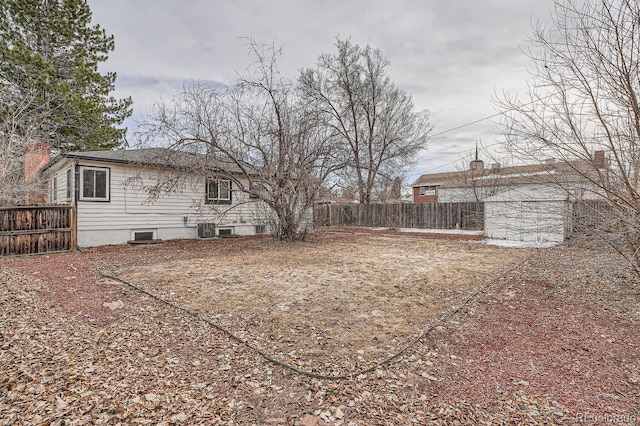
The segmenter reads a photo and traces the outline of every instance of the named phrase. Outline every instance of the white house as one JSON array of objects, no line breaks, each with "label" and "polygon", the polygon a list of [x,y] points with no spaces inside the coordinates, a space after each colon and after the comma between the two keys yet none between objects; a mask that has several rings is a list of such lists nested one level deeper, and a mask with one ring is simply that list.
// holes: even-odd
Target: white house
[{"label": "white house", "polygon": [[176,152],[158,148],[128,150],[72,152],[59,155],[40,169],[40,173],[48,183],[50,203],[74,203],[76,210],[77,245],[81,247],[141,241],[210,237],[228,234],[237,235],[252,235],[266,232],[272,218],[269,210],[262,202],[252,198],[244,191],[239,191],[236,187],[240,174],[229,163],[225,169],[207,169],[206,173],[188,174],[181,170],[181,164],[188,165],[202,161],[202,155]]}]

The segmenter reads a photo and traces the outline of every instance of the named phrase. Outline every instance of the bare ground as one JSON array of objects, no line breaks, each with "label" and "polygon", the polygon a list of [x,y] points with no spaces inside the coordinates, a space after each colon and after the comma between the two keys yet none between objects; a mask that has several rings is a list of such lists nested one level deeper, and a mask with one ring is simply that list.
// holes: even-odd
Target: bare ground
[{"label": "bare ground", "polygon": [[[291,245],[256,239],[174,242],[152,247],[108,247],[77,253],[0,260],[0,424],[351,424],[570,424],[588,420],[591,424],[636,423],[640,401],[640,292],[636,279],[618,258],[599,247],[561,247],[532,253],[477,244],[419,238],[320,234],[313,242]],[[270,355],[308,371],[343,375],[372,365],[400,349],[426,329],[430,332],[392,363],[346,380],[331,381],[305,376],[273,364],[202,319],[218,323]],[[117,276],[175,304],[200,313],[197,318],[120,283],[101,278],[101,273]],[[479,290],[478,296],[443,323],[435,322]]]},{"label": "bare ground", "polygon": [[[459,306],[463,299],[484,285],[499,272],[521,260],[528,252],[521,250],[510,250],[477,244],[423,239],[410,240],[394,237],[373,236],[352,241],[337,241],[330,244],[302,244],[281,246],[254,252],[162,263],[162,267],[155,265],[127,267],[113,272],[116,276],[212,320],[239,336],[250,340],[262,350],[296,366],[325,374],[351,374],[358,369],[367,368],[397,352],[421,334],[425,328],[439,320],[454,305]],[[326,371],[325,365],[330,365],[331,371]]]}]

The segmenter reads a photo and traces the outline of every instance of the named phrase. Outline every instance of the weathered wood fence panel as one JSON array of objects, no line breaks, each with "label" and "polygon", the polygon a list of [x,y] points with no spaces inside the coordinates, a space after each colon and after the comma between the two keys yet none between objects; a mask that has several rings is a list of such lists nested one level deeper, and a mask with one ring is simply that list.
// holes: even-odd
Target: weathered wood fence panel
[{"label": "weathered wood fence panel", "polygon": [[400,228],[445,229],[483,230],[484,222],[484,204],[480,202],[468,202],[466,203],[436,203],[414,204],[408,203],[363,205],[359,204],[317,205],[314,209],[314,222],[316,226],[350,226]]},{"label": "weathered wood fence panel", "polygon": [[[618,233],[622,218],[624,214],[614,212],[612,208],[606,200],[585,200],[572,203],[565,229],[565,234],[568,238],[572,239],[596,237],[601,237],[608,234],[611,235]],[[631,210],[628,214],[632,215],[636,213]]]},{"label": "weathered wood fence panel", "polygon": [[68,251],[75,245],[73,225],[73,207],[69,205],[53,205],[49,206],[0,207],[0,255],[10,255],[33,254],[49,252]]}]

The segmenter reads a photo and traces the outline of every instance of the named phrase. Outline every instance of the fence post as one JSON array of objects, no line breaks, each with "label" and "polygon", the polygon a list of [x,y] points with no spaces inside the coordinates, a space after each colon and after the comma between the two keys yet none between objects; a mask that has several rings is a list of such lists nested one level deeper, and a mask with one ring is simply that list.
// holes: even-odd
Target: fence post
[{"label": "fence post", "polygon": [[70,215],[69,222],[70,220],[71,234],[70,245],[69,249],[72,250],[77,247],[77,217],[75,208],[74,204],[71,200],[69,203],[70,209],[69,213]]}]

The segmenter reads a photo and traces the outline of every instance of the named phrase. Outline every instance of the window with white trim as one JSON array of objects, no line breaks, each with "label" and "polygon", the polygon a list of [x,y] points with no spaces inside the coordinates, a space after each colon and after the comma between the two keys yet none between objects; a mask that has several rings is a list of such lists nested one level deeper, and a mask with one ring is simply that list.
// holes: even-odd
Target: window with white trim
[{"label": "window with white trim", "polygon": [[423,187],[425,186],[421,187],[420,188],[420,197],[431,196],[436,196],[437,194],[437,186],[431,186]]},{"label": "window with white trim", "polygon": [[110,168],[92,167],[84,166],[80,168],[80,200],[89,201],[109,201],[110,193]]},{"label": "window with white trim", "polygon": [[54,176],[51,182],[50,190],[50,194],[49,201],[54,204],[57,200],[57,176]]},{"label": "window with white trim", "polygon": [[74,169],[70,168],[66,170],[66,199],[68,200],[72,200],[73,188],[73,170]]},{"label": "window with white trim", "polygon": [[231,180],[218,178],[206,179],[206,185],[205,204],[231,204],[232,202]]}]

